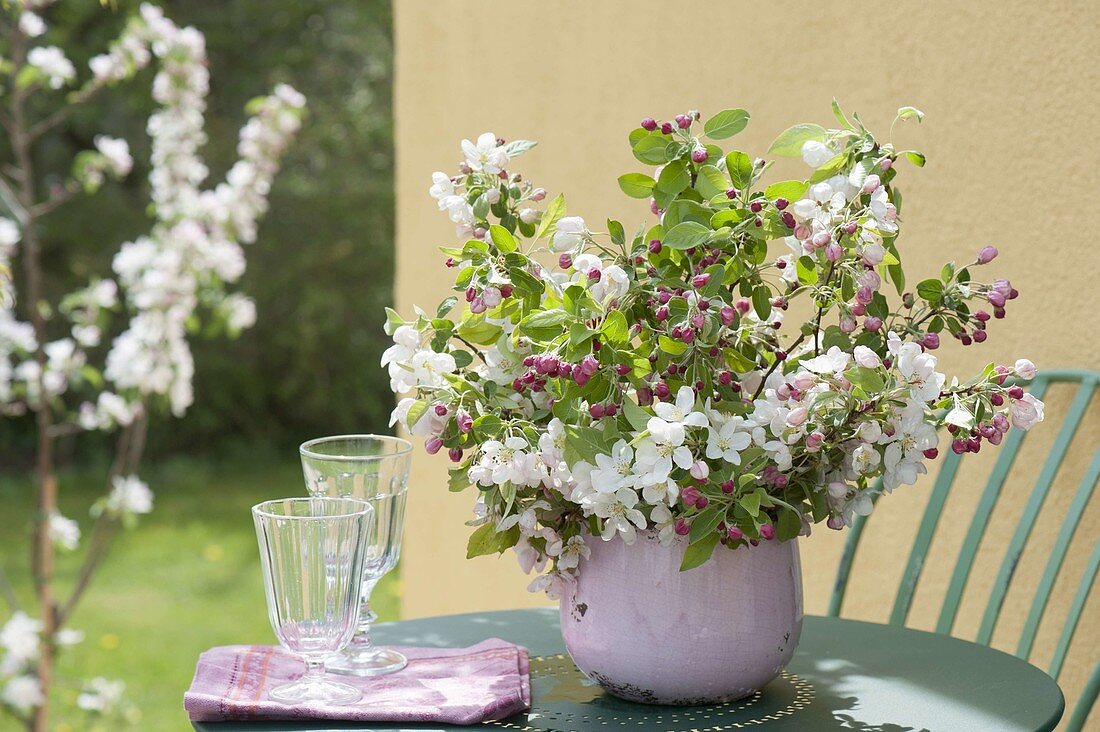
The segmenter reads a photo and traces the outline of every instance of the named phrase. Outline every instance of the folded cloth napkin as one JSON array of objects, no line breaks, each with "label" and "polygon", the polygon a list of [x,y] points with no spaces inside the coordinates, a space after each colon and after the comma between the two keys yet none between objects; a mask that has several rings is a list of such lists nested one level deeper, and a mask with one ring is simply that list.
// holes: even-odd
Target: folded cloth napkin
[{"label": "folded cloth napkin", "polygon": [[304,674],[304,662],[278,646],[218,646],[201,654],[191,686],[184,696],[184,707],[192,721],[325,719],[370,722],[428,722],[470,724],[507,717],[530,707],[529,667],[527,649],[493,638],[466,648],[451,649],[395,647],[409,659],[407,667],[396,673],[373,677],[338,676],[338,680],[361,689],[364,697],[354,704],[334,705],[307,703],[287,706],[268,699],[269,689],[294,680]]}]

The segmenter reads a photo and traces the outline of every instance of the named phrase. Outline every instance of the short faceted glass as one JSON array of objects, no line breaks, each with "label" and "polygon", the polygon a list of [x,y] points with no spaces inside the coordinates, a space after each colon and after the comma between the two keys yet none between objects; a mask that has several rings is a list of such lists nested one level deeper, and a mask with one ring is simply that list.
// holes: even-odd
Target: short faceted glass
[{"label": "short faceted glass", "polygon": [[361,692],[353,686],[327,678],[324,671],[324,659],[345,648],[355,632],[364,565],[373,536],[373,509],[368,503],[350,498],[313,497],[271,500],[253,507],[252,512],[258,540],[270,621],[280,645],[305,660],[307,671],[299,680],[271,689],[270,699],[285,704],[314,703],[345,704],[361,699]]},{"label": "short faceted glass", "polygon": [[329,672],[360,676],[374,676],[395,672],[405,667],[407,659],[395,650],[374,646],[371,637],[371,626],[377,618],[370,605],[371,593],[381,578],[396,566],[399,558],[404,525],[406,493],[412,448],[411,442],[396,437],[366,434],[318,438],[304,443],[300,451],[307,491],[314,496],[351,497],[368,502],[374,509],[376,529],[368,550],[363,577],[359,623],[356,633],[342,653],[327,660],[326,667]]}]

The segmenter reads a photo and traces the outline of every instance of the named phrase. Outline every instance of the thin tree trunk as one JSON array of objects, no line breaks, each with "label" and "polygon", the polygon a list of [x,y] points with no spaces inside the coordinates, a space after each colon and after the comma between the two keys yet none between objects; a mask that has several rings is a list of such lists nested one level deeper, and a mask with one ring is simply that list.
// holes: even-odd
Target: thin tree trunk
[{"label": "thin tree trunk", "polygon": [[[54,439],[51,433],[52,417],[44,382],[47,359],[44,348],[47,340],[46,320],[40,306],[43,296],[40,243],[34,211],[36,200],[34,169],[29,130],[25,115],[26,90],[15,85],[12,95],[11,124],[11,140],[17,168],[21,179],[17,193],[24,217],[21,223],[23,239],[22,262],[26,286],[26,303],[36,340],[35,359],[39,368],[37,389],[38,399],[35,408],[37,439],[36,466],[37,500],[32,565],[42,624],[38,677],[43,696],[47,701],[52,687],[54,664],[54,637],[56,626],[56,601],[53,594],[54,548],[49,532],[48,519],[56,512],[58,487],[54,469]],[[17,70],[25,63],[26,38],[16,29],[12,34],[12,57]],[[47,732],[49,703],[43,703],[34,711],[33,726],[34,732]]]}]

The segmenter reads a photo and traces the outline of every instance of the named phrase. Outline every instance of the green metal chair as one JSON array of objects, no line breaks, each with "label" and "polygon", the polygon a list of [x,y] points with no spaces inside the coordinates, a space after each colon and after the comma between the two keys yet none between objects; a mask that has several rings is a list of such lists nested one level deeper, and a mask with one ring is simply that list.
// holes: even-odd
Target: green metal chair
[{"label": "green metal chair", "polygon": [[[1100,380],[1099,372],[1075,370],[1040,371],[1028,388],[1038,399],[1043,397],[1051,383],[1079,382],[1080,386],[1061,424],[1052,448],[1044,462],[1002,560],[975,641],[989,646],[1018,562],[1061,465]],[[959,553],[939,615],[936,632],[951,635],[962,596],[991,515],[1025,436],[1021,430],[1011,430],[1002,444]],[[1039,581],[1015,654],[1027,661],[1050,595],[1079,522],[1100,478],[1100,449],[1097,449],[1075,494]],[[962,458],[948,450],[933,486],[895,598],[889,621],[893,625],[905,625],[932,539]],[[1057,680],[1094,581],[1100,569],[1100,541],[1096,541],[1071,604],[1048,673]],[[858,516],[847,537],[828,610],[829,616],[839,616],[856,552],[867,520]],[[1100,691],[1100,666],[1097,662],[1065,726],[1067,732],[1080,732]]]}]

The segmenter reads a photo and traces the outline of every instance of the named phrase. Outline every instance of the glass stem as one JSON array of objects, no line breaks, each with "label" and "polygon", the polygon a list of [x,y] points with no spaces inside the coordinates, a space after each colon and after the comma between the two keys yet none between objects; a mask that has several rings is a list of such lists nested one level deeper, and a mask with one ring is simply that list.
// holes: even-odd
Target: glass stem
[{"label": "glass stem", "polygon": [[305,659],[307,665],[307,669],[303,678],[303,682],[312,684],[322,682],[324,675],[324,664],[323,660],[312,658]]},{"label": "glass stem", "polygon": [[363,593],[358,621],[358,626],[355,634],[345,651],[346,654],[361,658],[374,655],[376,651],[371,634],[371,627],[378,617],[373,611],[370,604],[370,590],[366,589]]}]

